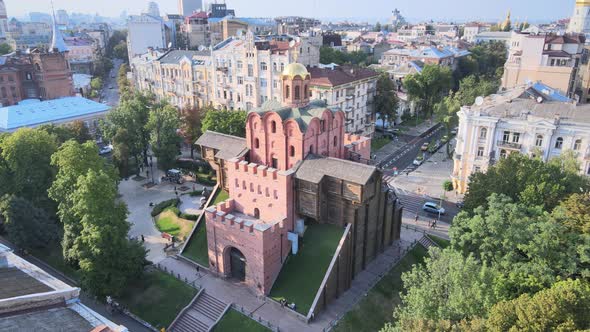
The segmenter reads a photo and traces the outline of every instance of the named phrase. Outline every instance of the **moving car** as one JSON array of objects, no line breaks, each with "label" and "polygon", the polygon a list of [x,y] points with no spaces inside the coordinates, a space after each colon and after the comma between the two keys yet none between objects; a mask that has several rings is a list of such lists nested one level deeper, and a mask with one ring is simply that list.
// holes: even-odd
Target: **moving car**
[{"label": "moving car", "polygon": [[425,142],[421,147],[421,151],[427,151],[429,146],[429,142]]},{"label": "moving car", "polygon": [[99,149],[99,155],[103,155],[111,153],[113,150],[113,146],[109,144],[110,145],[103,146],[103,147]]},{"label": "moving car", "polygon": [[422,157],[418,157],[413,161],[413,165],[418,166],[422,165],[424,161],[424,158]]},{"label": "moving car", "polygon": [[437,204],[433,202],[427,202],[423,205],[422,209],[427,212],[429,213],[436,214],[444,215],[445,213],[445,209],[441,207]]}]

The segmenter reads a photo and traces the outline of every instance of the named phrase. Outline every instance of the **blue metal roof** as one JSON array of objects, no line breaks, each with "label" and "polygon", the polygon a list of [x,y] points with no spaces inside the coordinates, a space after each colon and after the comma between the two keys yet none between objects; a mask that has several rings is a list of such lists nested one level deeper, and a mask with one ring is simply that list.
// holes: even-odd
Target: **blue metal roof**
[{"label": "blue metal roof", "polygon": [[557,90],[541,82],[537,82],[532,85],[532,87],[537,93],[541,94],[551,101],[568,102],[572,100],[566,96],[562,94]]},{"label": "blue metal roof", "polygon": [[33,100],[29,100],[23,101],[17,105],[0,108],[0,132],[5,131],[13,131],[22,127],[33,127],[48,123],[70,121],[87,116],[100,113],[106,113],[110,108],[109,106],[80,97],[67,97],[63,98],[45,101]]}]

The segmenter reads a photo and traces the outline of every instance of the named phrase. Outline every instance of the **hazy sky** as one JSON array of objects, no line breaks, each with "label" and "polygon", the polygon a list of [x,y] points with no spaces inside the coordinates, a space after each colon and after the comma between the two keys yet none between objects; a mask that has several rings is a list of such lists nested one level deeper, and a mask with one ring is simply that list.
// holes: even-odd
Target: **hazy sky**
[{"label": "hazy sky", "polygon": [[[356,18],[373,20],[387,18],[395,7],[399,8],[404,16],[414,19],[452,19],[465,20],[488,19],[499,19],[505,16],[508,9],[512,9],[513,19],[521,21],[525,19],[531,21],[557,19],[570,16],[573,11],[575,0],[417,0],[406,0],[402,1],[388,0],[289,0],[227,0],[229,7],[236,9],[237,16],[255,16],[262,17],[288,15],[297,15],[324,18]],[[104,16],[117,16],[125,9],[131,14],[141,13],[147,6],[148,0],[54,0],[56,10],[65,9],[69,12],[99,13]],[[9,16],[22,16],[31,11],[50,12],[50,0],[4,0]],[[177,13],[177,0],[156,0],[162,13]]]}]

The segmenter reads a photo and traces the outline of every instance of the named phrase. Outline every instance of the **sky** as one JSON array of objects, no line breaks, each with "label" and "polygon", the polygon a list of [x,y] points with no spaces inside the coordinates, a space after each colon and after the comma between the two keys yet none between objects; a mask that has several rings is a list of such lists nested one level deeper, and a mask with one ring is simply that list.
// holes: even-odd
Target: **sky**
[{"label": "sky", "polygon": [[[313,17],[324,19],[346,19],[375,21],[387,19],[395,7],[399,8],[404,16],[413,20],[459,20],[463,21],[478,20],[499,20],[505,17],[507,11],[511,9],[513,20],[520,21],[526,20],[530,22],[545,21],[568,17],[572,14],[575,0],[412,0],[397,1],[393,0],[299,0],[294,1],[276,0],[227,0],[228,7],[235,9],[237,16],[260,17],[271,17],[293,15]],[[148,0],[54,0],[55,9],[64,9],[69,12],[98,13],[103,16],[116,17],[125,9],[130,14],[138,14],[147,7]],[[20,17],[35,11],[50,12],[50,0],[4,0],[9,17],[14,16]],[[154,0],[159,4],[161,13],[177,13],[177,0]]]}]

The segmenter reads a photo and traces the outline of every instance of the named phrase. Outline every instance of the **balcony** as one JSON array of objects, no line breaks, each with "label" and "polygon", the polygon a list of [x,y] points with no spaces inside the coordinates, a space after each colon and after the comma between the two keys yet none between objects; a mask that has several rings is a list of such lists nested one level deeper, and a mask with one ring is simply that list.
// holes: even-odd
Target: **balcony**
[{"label": "balcony", "polygon": [[498,141],[496,145],[500,148],[514,150],[520,150],[522,146],[522,144],[504,141]]}]

